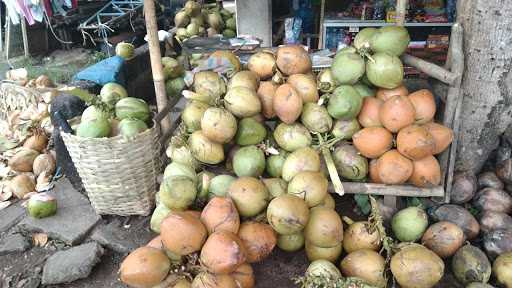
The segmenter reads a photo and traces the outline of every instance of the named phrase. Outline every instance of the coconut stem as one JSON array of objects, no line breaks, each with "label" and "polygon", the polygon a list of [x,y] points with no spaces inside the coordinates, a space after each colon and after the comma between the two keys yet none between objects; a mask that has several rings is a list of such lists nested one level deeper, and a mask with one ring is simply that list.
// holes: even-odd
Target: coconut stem
[{"label": "coconut stem", "polygon": [[347,223],[348,225],[352,225],[354,222],[352,219],[346,216],[342,216],[343,221]]},{"label": "coconut stem", "polygon": [[391,258],[393,254],[394,241],[392,237],[387,236],[385,229],[383,225],[383,219],[380,213],[379,207],[377,202],[373,196],[369,195],[369,198],[371,206],[371,213],[367,221],[370,223],[370,231],[375,231],[372,229],[376,229],[379,233],[380,239],[382,243],[382,248],[381,253],[383,252],[382,250],[386,251],[386,263],[385,267],[388,267],[384,273],[384,278],[388,279],[387,275],[390,271],[389,265]]},{"label": "coconut stem", "polygon": [[335,192],[341,196],[345,195],[344,194],[344,189],[340,179],[336,168],[331,154],[329,149],[325,146],[323,145],[324,143],[323,137],[319,134],[317,134],[318,136],[319,141],[320,145],[320,149],[324,157],[329,173],[330,178],[333,184]]}]

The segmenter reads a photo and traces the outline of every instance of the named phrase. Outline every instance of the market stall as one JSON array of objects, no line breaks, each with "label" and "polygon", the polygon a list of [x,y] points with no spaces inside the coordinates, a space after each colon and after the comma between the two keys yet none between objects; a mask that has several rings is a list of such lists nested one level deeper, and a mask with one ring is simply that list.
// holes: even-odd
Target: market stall
[{"label": "market stall", "polygon": [[[464,69],[463,28],[459,22],[451,23],[445,65],[441,66],[416,56],[411,49],[414,35],[407,21],[406,0],[396,0],[393,23],[375,26],[365,23],[339,48],[315,51],[297,43],[262,49],[255,37],[232,38],[233,21],[244,19],[219,5],[187,1],[172,19],[176,27],[160,32],[153,1],[145,0],[144,10],[155,100],[131,94],[119,82],[118,68],[135,57],[135,46],[123,42],[116,47],[116,55],[82,71],[76,78],[102,80],[99,93],[73,88],[51,88],[60,95],[50,109],[52,120],[81,179],[91,206],[98,215],[139,216],[145,219],[137,229],[150,231],[151,240],[131,247],[120,261],[118,280],[131,287],[251,288],[256,287],[380,287],[454,287],[446,278],[472,288],[487,283],[509,285],[512,233],[503,226],[512,225],[512,198],[504,189],[512,174],[510,155],[493,172],[476,177],[454,173],[463,95],[460,88]],[[28,212],[35,218],[54,217],[58,213],[56,199],[43,192],[33,198],[24,184],[36,170],[37,152],[21,147],[9,162],[9,168],[24,179],[8,182],[24,189],[20,198],[29,198]],[[408,87],[406,65],[415,68],[448,92],[441,95],[429,89]],[[205,37],[211,30],[223,36]]]}]

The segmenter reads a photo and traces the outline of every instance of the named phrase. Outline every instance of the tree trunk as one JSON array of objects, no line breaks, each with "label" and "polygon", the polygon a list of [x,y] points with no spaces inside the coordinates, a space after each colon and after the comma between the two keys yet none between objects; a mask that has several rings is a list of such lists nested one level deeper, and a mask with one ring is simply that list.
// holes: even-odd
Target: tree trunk
[{"label": "tree trunk", "polygon": [[499,137],[512,122],[512,52],[510,48],[512,43],[512,2],[508,0],[459,0],[458,15],[458,20],[464,26],[464,38],[465,68],[462,84],[464,98],[461,116],[461,124],[457,162],[457,170],[471,170],[475,173],[479,171],[490,154],[499,144]]}]

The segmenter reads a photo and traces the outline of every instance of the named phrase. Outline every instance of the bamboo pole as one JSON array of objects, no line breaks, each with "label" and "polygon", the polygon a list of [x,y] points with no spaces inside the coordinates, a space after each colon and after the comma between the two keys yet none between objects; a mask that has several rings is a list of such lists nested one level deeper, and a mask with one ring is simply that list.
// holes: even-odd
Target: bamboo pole
[{"label": "bamboo pole", "polygon": [[[159,112],[163,110],[167,107],[168,101],[165,89],[165,80],[161,58],[160,43],[158,37],[158,28],[156,18],[154,0],[144,0],[144,10],[145,20],[148,38],[148,42],[151,65],[156,97],[157,107]],[[171,126],[171,120],[169,114],[161,121],[161,134],[165,135]]]},{"label": "bamboo pole", "polygon": [[401,26],[403,26],[405,22],[407,0],[397,0],[396,5],[396,25]]}]

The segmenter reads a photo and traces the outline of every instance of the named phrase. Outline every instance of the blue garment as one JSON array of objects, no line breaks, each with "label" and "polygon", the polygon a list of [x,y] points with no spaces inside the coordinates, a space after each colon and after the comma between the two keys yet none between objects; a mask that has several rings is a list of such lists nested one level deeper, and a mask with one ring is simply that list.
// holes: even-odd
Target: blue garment
[{"label": "blue garment", "polygon": [[102,86],[106,84],[111,82],[115,82],[121,85],[125,86],[125,82],[124,65],[125,61],[123,57],[117,56],[113,56],[97,63],[77,73],[73,78],[73,80],[86,80],[91,81],[98,84]]}]

